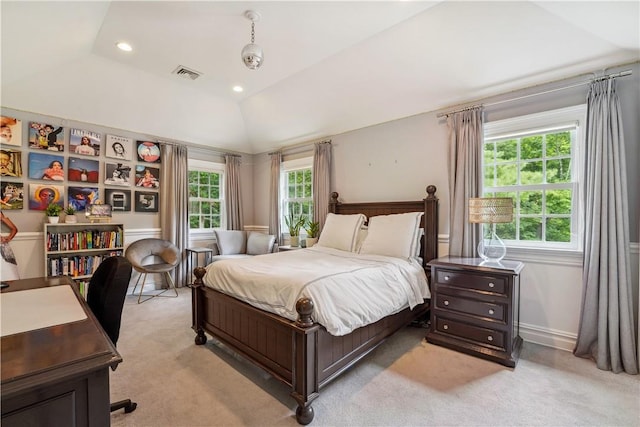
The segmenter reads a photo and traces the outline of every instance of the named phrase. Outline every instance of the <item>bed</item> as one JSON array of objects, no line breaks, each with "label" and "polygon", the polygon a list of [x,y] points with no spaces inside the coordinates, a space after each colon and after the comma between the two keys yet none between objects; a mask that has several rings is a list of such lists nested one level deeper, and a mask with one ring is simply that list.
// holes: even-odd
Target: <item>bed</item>
[{"label": "bed", "polygon": [[[429,300],[425,301],[411,309],[407,308],[343,335],[338,336],[330,334],[325,327],[314,321],[314,301],[306,296],[294,302],[297,318],[293,320],[261,309],[205,285],[203,279],[207,269],[199,267],[194,270],[196,279],[192,287],[192,305],[193,327],[196,334],[195,343],[200,346],[206,343],[208,334],[235,351],[252,363],[260,367],[291,388],[291,395],[297,404],[296,419],[299,424],[308,425],[314,418],[312,403],[323,387],[361,359],[401,328],[418,319],[425,318],[429,308]],[[426,190],[428,195],[423,200],[399,202],[343,203],[338,201],[338,193],[332,193],[329,206],[329,213],[343,215],[364,214],[368,219],[375,216],[418,212],[423,212],[420,225],[424,232],[420,240],[419,258],[425,273],[429,276],[428,262],[437,257],[438,245],[438,203],[435,186],[429,185]]]}]

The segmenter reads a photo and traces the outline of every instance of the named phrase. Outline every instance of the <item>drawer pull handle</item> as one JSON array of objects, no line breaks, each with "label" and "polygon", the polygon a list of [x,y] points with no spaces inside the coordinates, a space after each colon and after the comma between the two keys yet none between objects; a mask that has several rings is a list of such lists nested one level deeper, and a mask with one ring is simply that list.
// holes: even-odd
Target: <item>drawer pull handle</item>
[{"label": "drawer pull handle", "polygon": [[449,281],[450,277],[451,276],[446,275],[445,277],[444,275],[444,279],[445,281]]},{"label": "drawer pull handle", "polygon": [[488,336],[487,339],[487,340],[491,342],[492,340],[493,342],[493,337],[492,336]]},{"label": "drawer pull handle", "polygon": [[493,315],[494,314],[494,310],[493,309],[489,309],[489,314]]},{"label": "drawer pull handle", "polygon": [[493,282],[489,282],[488,286],[491,288],[493,288],[495,286]]},{"label": "drawer pull handle", "polygon": [[449,301],[447,300],[445,300],[444,303],[445,306],[448,306],[449,305]]},{"label": "drawer pull handle", "polygon": [[444,324],[443,327],[444,330],[448,330],[449,328],[450,327],[446,324]]}]

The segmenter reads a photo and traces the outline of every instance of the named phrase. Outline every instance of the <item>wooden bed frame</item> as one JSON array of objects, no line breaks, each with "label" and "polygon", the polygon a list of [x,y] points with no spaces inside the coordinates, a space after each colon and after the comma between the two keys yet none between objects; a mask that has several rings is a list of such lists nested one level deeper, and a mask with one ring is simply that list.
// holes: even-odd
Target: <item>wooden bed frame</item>
[{"label": "wooden bed frame", "polygon": [[[203,285],[204,268],[200,267],[194,270],[196,279],[192,287],[193,328],[196,333],[195,344],[201,345],[207,342],[206,332],[233,349],[251,362],[260,367],[291,388],[291,395],[297,403],[296,416],[298,423],[305,425],[313,421],[314,413],[311,402],[318,397],[320,389],[369,353],[391,335],[414,320],[426,314],[429,308],[429,300],[412,310],[407,309],[382,319],[375,323],[358,329],[347,335],[338,337],[330,335],[323,326],[313,322],[312,317],[314,304],[309,298],[300,298],[295,306],[299,316],[295,322],[264,311]],[[437,257],[438,241],[438,200],[435,196],[436,186],[427,186],[427,198],[419,201],[400,202],[344,203],[338,202],[338,193],[332,193],[329,209],[331,213],[342,214],[364,213],[367,218],[378,215],[424,211],[423,225],[425,232],[422,244],[423,266],[428,273],[427,263]]]}]

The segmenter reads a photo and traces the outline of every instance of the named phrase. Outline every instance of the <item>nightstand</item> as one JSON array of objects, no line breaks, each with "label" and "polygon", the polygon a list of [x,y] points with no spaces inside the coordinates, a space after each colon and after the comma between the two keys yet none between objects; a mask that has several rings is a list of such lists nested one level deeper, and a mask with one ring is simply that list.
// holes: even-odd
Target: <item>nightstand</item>
[{"label": "nightstand", "polygon": [[283,252],[288,251],[302,249],[300,248],[302,247],[298,246],[282,245],[284,246],[279,246],[278,249],[279,252]]},{"label": "nightstand", "polygon": [[519,335],[519,311],[520,273],[524,267],[524,263],[504,260],[499,263],[488,264],[477,258],[442,257],[431,261],[428,265],[431,267],[431,323],[427,338],[428,342],[500,363],[509,367],[515,367],[522,347],[522,339]]}]

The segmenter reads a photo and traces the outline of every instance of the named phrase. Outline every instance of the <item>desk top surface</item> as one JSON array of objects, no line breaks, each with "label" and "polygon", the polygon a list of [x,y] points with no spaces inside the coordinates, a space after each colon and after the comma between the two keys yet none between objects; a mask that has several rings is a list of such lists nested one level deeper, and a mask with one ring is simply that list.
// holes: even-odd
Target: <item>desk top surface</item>
[{"label": "desk top surface", "polygon": [[120,356],[86,303],[79,293],[77,287],[70,278],[40,278],[17,280],[9,282],[10,287],[2,289],[2,293],[41,288],[50,286],[71,285],[78,303],[87,315],[85,319],[5,336],[0,339],[2,365],[1,369],[2,398],[11,394],[44,382],[56,380],[82,372],[99,369],[108,365],[114,366],[122,361]]}]

